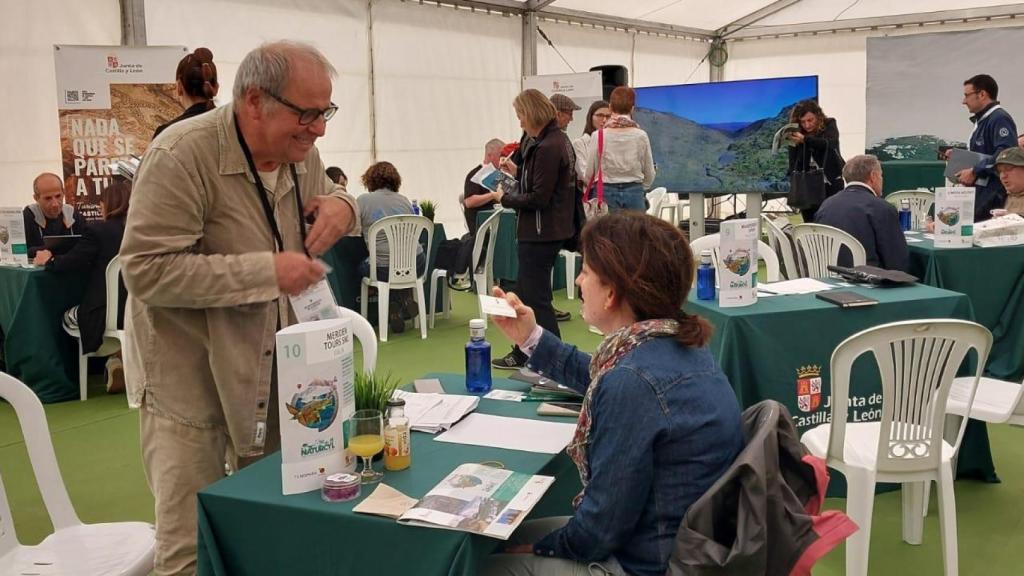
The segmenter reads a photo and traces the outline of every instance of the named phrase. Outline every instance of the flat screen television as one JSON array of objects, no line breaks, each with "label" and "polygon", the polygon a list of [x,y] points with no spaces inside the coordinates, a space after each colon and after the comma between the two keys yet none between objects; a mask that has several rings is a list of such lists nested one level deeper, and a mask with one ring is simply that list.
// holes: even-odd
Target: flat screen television
[{"label": "flat screen television", "polygon": [[788,158],[785,146],[775,154],[771,153],[773,135],[777,130],[789,122],[790,111],[797,102],[818,96],[818,76],[791,77],[637,88],[634,118],[650,137],[657,172],[654,187],[663,186],[670,192],[735,193],[760,192],[785,192],[789,187],[787,175]]}]

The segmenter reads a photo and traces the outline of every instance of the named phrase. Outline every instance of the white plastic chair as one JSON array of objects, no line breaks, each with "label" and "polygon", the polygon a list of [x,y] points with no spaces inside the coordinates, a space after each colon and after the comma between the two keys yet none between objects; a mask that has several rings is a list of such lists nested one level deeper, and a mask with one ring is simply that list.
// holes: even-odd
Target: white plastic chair
[{"label": "white plastic chair", "polygon": [[866,265],[866,253],[860,242],[854,237],[841,229],[821,224],[813,224],[807,223],[794,225],[793,234],[796,252],[803,256],[806,266],[806,276],[813,278],[825,278],[833,275],[827,270],[827,265],[837,265],[841,247],[845,246],[850,252],[852,256],[853,266]]},{"label": "white plastic chair", "polygon": [[974,378],[966,377],[954,378],[946,413],[963,416],[969,415],[970,418],[990,423],[1024,426],[1024,384],[986,377],[980,378],[972,403],[970,397]]},{"label": "white plastic chair", "polygon": [[[946,404],[954,378],[970,348],[977,352],[978,367],[972,380],[976,383],[982,373],[992,342],[991,332],[977,323],[958,320],[915,320],[882,325],[857,333],[839,344],[831,357],[831,423],[817,426],[803,435],[801,440],[814,456],[825,458],[828,466],[841,471],[847,479],[847,514],[861,529],[849,538],[846,545],[846,575],[851,576],[867,575],[872,514],[876,481],[902,483],[903,541],[919,545],[922,539],[924,494],[929,482],[937,482],[943,559],[946,575],[956,575],[958,568],[955,503],[952,463],[963,435],[967,420],[963,418],[952,443],[945,439]],[[867,352],[873,353],[881,378],[882,402],[880,422],[851,423],[847,421],[851,373],[854,362]],[[975,392],[972,385],[968,393],[968,406]]]},{"label": "white plastic chair", "polygon": [[687,200],[680,200],[678,193],[666,193],[662,200],[660,211],[655,215],[659,218],[669,222],[674,226],[678,227],[680,219],[682,218],[683,208],[689,205]]},{"label": "white plastic chair", "polygon": [[359,314],[355,311],[338,305],[337,309],[341,318],[349,318],[352,322],[352,331],[356,339],[360,344],[362,352],[362,371],[365,373],[372,373],[375,371],[378,348],[376,337],[372,326],[367,319]]},{"label": "white plastic chair", "polygon": [[[506,209],[496,208],[492,214],[478,227],[474,241],[471,269],[474,284],[478,295],[490,296],[493,283],[493,259],[501,215]],[[483,319],[486,327],[487,323],[487,318],[478,302],[480,309],[479,318]],[[479,265],[482,253],[485,257],[482,265]]]},{"label": "white plastic chair", "polygon": [[935,193],[925,190],[901,190],[892,193],[885,197],[886,202],[887,201],[898,209],[901,207],[901,200],[908,200],[909,205],[911,212],[912,230],[924,230],[926,226],[926,220],[929,212],[934,204]]},{"label": "white plastic chair", "polygon": [[[368,287],[375,286],[378,291],[378,329],[380,341],[387,342],[387,334],[389,299],[390,289],[412,288],[419,314],[417,320],[423,340],[427,335],[427,328],[424,286],[425,270],[423,275],[418,275],[416,263],[421,235],[426,231],[427,241],[424,254],[429,255],[433,232],[433,222],[424,216],[414,215],[397,215],[383,218],[373,223],[367,233],[367,242],[369,254],[370,276],[362,278],[361,287],[361,313],[366,318],[368,305]],[[378,282],[376,271],[376,239],[378,233],[383,233],[387,241],[389,253],[388,279]]]},{"label": "white plastic chair", "polygon": [[778,223],[770,217],[766,215],[762,215],[763,229],[767,232],[767,236],[769,240],[768,244],[780,257],[786,273],[780,274],[787,279],[796,279],[801,277],[801,271],[796,259],[792,243],[789,237]]},{"label": "white plastic chair", "polygon": [[[719,256],[720,232],[696,238],[690,242],[690,247],[699,265],[700,253],[704,250],[711,250],[716,273],[716,287],[722,275],[722,265]],[[758,260],[764,259],[766,271],[766,281],[773,282],[780,280],[780,271],[778,258],[774,251],[765,242],[758,240]]]},{"label": "white plastic chair", "polygon": [[145,576],[153,569],[155,536],[153,526],[143,522],[127,522],[83,524],[77,516],[63,482],[51,441],[43,408],[36,394],[24,384],[8,374],[0,373],[0,396],[11,404],[19,420],[35,478],[54,529],[40,544],[33,546],[22,545],[18,542],[6,493],[0,480],[0,576],[38,574],[110,575]]},{"label": "white plastic chair", "polygon": [[122,343],[126,341],[124,330],[118,328],[117,323],[119,307],[119,300],[118,295],[121,266],[119,257],[115,256],[108,264],[105,271],[106,285],[106,316],[102,343],[96,351],[84,354],[80,330],[76,328],[70,328],[65,325],[64,329],[68,334],[77,339],[79,352],[79,372],[80,400],[84,402],[87,398],[87,370],[89,357],[107,357],[122,349]]},{"label": "white plastic chair", "polygon": [[442,314],[445,319],[450,318],[451,307],[450,294],[449,288],[447,282],[448,271],[440,268],[435,268],[431,274],[430,282],[428,306],[429,325],[430,329],[434,329],[436,310],[436,301],[438,286],[440,285],[442,296]]},{"label": "white plastic chair", "polygon": [[646,198],[649,204],[647,214],[660,218],[661,210],[668,189],[660,187],[650,191],[646,194]]}]

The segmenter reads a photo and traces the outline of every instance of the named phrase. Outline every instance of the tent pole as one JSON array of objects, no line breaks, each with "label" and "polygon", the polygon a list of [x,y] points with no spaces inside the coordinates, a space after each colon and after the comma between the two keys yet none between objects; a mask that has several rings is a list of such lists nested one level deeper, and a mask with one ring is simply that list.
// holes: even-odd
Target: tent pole
[{"label": "tent pole", "polygon": [[377,162],[377,128],[375,116],[375,82],[373,28],[373,0],[367,0],[367,30],[368,52],[368,84],[369,110],[370,152],[371,156],[370,160],[371,164]]},{"label": "tent pole", "polygon": [[538,19],[536,11],[529,11],[522,14],[522,77],[537,75],[537,29]]},{"label": "tent pole", "polygon": [[147,46],[144,0],[119,0],[121,20],[121,44],[124,46]]}]

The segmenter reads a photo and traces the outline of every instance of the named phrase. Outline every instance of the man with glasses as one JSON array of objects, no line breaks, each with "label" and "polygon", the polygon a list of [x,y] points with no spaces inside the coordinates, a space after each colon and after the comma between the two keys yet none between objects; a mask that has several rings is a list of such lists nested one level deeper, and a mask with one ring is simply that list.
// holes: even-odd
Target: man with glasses
[{"label": "man with glasses", "polygon": [[990,75],[981,74],[972,77],[964,82],[963,103],[972,115],[970,119],[974,125],[968,145],[970,151],[982,154],[984,158],[974,166],[960,171],[956,176],[958,182],[965,186],[974,186],[976,190],[975,203],[975,223],[991,218],[990,211],[1002,207],[1006,199],[1006,193],[994,168],[994,160],[1001,150],[1017,146],[1017,131],[1014,121],[1007,111],[1001,107],[998,101],[998,85]]},{"label": "man with glasses", "polygon": [[124,279],[132,298],[132,324],[142,366],[141,446],[147,478],[156,502],[155,574],[193,574],[196,562],[196,492],[225,475],[225,460],[236,470],[279,448],[275,354],[275,331],[296,322],[286,296],[298,294],[323,278],[325,269],[316,259],[345,234],[358,231],[358,210],[345,188],[329,181],[315,145],[338,108],[330,101],[335,70],[322,54],[309,45],[286,41],[262,45],[245,56],[234,79],[233,103],[168,127],[148,147],[136,180],[121,256]]}]

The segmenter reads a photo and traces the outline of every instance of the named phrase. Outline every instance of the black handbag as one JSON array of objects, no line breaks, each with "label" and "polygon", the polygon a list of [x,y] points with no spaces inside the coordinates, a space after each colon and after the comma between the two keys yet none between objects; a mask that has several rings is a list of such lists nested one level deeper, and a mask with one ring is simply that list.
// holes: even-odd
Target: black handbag
[{"label": "black handbag", "polygon": [[[808,170],[793,170],[790,175],[790,189],[787,195],[787,203],[791,208],[802,209],[814,208],[821,205],[827,194],[828,184],[823,167],[819,167],[811,156],[808,163],[805,159],[804,166]],[[809,147],[805,144],[805,158],[809,157]],[[825,163],[827,164],[829,149],[826,147]]]}]

